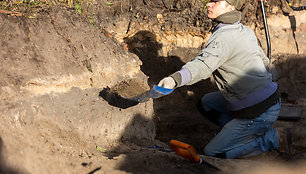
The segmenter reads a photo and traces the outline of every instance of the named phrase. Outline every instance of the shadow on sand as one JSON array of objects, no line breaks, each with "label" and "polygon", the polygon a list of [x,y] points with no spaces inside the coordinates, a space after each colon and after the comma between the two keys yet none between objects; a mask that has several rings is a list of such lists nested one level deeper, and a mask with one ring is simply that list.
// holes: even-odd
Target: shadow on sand
[{"label": "shadow on sand", "polygon": [[14,169],[9,167],[9,166],[6,165],[5,160],[3,153],[3,141],[1,137],[0,138],[0,173],[3,174],[21,174],[20,172],[16,172],[18,171]]}]

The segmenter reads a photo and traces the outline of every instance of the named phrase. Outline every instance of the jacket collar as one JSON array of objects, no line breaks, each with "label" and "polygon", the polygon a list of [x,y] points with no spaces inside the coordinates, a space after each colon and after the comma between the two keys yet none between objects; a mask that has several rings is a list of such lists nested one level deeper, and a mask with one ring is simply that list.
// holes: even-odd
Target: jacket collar
[{"label": "jacket collar", "polygon": [[219,28],[223,26],[232,24],[239,23],[241,20],[241,12],[236,10],[235,10],[233,11],[232,11],[222,14],[212,21],[212,29],[211,31],[213,32],[217,30]]}]

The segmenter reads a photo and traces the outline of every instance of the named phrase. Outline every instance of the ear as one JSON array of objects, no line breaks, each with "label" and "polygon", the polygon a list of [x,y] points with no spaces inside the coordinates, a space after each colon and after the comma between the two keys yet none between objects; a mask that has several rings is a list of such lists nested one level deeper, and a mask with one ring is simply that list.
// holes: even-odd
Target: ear
[{"label": "ear", "polygon": [[235,6],[231,5],[230,6],[230,11],[232,11],[236,10]]}]

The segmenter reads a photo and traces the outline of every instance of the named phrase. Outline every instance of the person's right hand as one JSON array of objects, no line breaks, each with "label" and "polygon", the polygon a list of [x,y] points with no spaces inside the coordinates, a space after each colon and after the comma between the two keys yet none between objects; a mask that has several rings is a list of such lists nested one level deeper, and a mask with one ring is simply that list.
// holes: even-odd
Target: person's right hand
[{"label": "person's right hand", "polygon": [[158,84],[158,86],[170,89],[174,89],[176,85],[176,84],[175,80],[171,77],[166,77],[162,79]]}]

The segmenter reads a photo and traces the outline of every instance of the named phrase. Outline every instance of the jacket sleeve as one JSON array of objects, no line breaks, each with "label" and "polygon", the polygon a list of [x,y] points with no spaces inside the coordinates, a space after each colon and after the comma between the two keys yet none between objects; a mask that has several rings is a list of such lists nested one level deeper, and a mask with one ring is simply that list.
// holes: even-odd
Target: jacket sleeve
[{"label": "jacket sleeve", "polygon": [[269,59],[265,54],[263,50],[259,45],[258,48],[259,46],[260,56],[261,57],[266,69],[266,70],[270,72],[270,60]]},{"label": "jacket sleeve", "polygon": [[211,35],[211,36],[206,46],[203,50],[201,50],[198,56],[197,56],[189,62],[182,67],[188,69],[189,72],[190,70],[191,78],[190,82],[185,85],[191,85],[201,80],[203,80],[209,78],[213,72],[225,62],[227,57],[229,56],[229,49],[230,51],[229,45],[225,43],[225,38],[221,39],[222,37],[214,35]]}]

